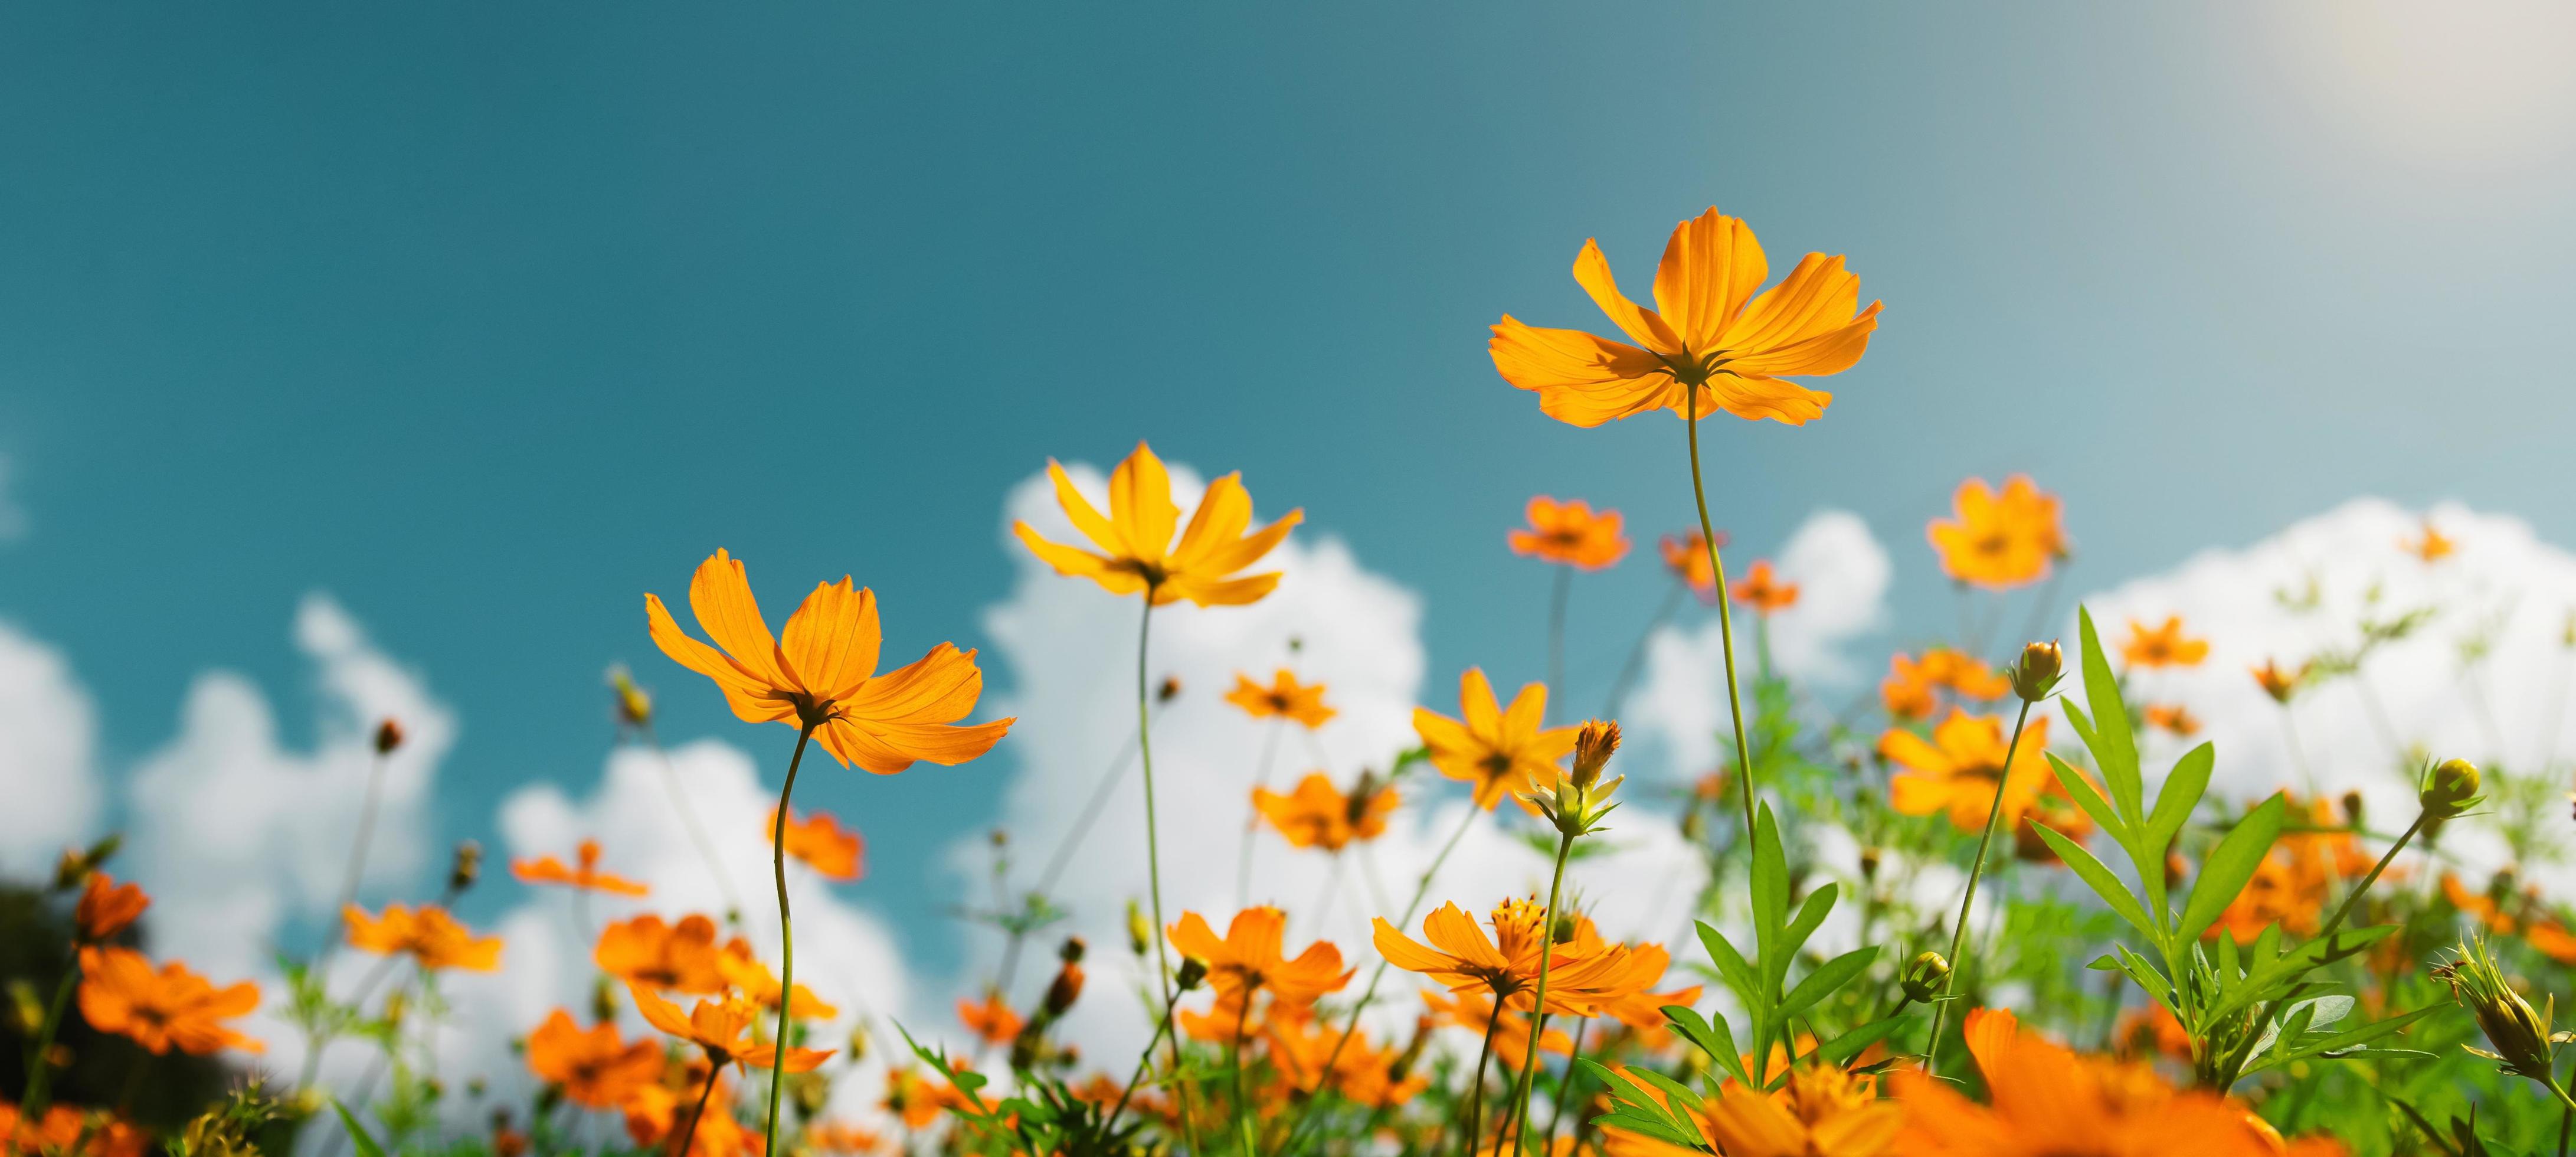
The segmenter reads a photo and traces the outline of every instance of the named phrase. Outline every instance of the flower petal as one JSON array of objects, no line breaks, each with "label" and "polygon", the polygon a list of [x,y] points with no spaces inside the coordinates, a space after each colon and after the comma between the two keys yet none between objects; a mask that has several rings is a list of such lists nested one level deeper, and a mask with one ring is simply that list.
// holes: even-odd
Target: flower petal
[{"label": "flower petal", "polygon": [[1631,339],[1658,353],[1678,355],[1685,353],[1685,346],[1673,327],[1653,312],[1635,304],[1619,290],[1605,257],[1594,240],[1588,238],[1573,265],[1572,274],[1599,308]]},{"label": "flower petal", "polygon": [[1050,457],[1048,468],[1058,502],[1077,531],[1103,550],[1114,554],[1123,553],[1127,546],[1124,538],[1111,520],[1101,515],[1077,489],[1060,463]]},{"label": "flower petal", "polygon": [[1178,522],[1178,510],[1171,497],[1169,476],[1162,462],[1143,441],[1113,471],[1110,482],[1111,518],[1127,545],[1129,555],[1143,562],[1159,564],[1165,558]]},{"label": "flower petal", "polygon": [[[1176,571],[1194,569],[1193,562],[1239,540],[1252,519],[1252,503],[1240,480],[1240,472],[1223,475],[1209,484],[1193,516],[1169,558],[1169,567]],[[1226,570],[1241,569],[1239,564]]]},{"label": "flower petal", "polygon": [[838,584],[820,584],[790,617],[782,633],[781,651],[795,677],[805,686],[826,697],[856,687],[874,673],[879,657],[881,633],[876,599],[871,589],[854,589],[847,575]]},{"label": "flower petal", "polygon": [[1514,387],[1540,392],[1542,412],[1570,424],[1587,427],[1663,407],[1682,398],[1680,387],[1666,372],[1664,364],[1648,351],[1577,330],[1533,328],[1507,315],[1493,327],[1487,350],[1499,373]]},{"label": "flower petal", "polygon": [[971,712],[980,695],[983,680],[973,651],[963,651],[943,641],[915,662],[864,682],[863,686],[841,693],[835,704],[843,717],[882,723],[950,723]]},{"label": "flower petal", "polygon": [[1676,226],[1658,268],[1653,290],[1659,315],[1693,351],[1719,349],[1723,333],[1768,275],[1767,259],[1755,235],[1744,222],[1711,209]]},{"label": "flower petal", "polygon": [[710,639],[749,674],[776,688],[798,689],[782,669],[776,644],[750,590],[744,565],[721,548],[694,572],[689,599],[695,616]]}]

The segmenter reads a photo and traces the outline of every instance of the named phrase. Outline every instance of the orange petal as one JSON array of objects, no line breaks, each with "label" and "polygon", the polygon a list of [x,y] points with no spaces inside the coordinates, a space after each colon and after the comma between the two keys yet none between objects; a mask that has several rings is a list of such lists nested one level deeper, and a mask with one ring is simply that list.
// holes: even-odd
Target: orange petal
[{"label": "orange petal", "polygon": [[1631,339],[1658,353],[1677,355],[1685,352],[1684,343],[1665,319],[1635,304],[1619,290],[1605,257],[1594,240],[1587,239],[1573,266],[1572,274],[1599,308]]},{"label": "orange petal", "polygon": [[1723,333],[1768,275],[1767,259],[1755,235],[1743,222],[1712,209],[1675,227],[1657,271],[1653,290],[1659,314],[1692,349],[1703,351],[1720,348]]},{"label": "orange petal", "polygon": [[780,665],[776,643],[766,625],[749,586],[744,565],[721,548],[694,572],[689,595],[693,613],[710,639],[749,674],[774,687],[794,687]]},{"label": "orange petal", "polygon": [[781,649],[792,672],[803,685],[827,696],[855,688],[873,673],[878,663],[881,634],[877,604],[871,589],[854,589],[847,575],[838,584],[819,584],[791,616],[782,632]]},{"label": "orange petal", "polygon": [[1162,462],[1143,441],[1113,470],[1110,482],[1111,519],[1126,542],[1132,556],[1148,563],[1160,563],[1165,557],[1178,521],[1178,510],[1171,497],[1169,476]]},{"label": "orange petal", "polygon": [[1047,469],[1058,501],[1077,531],[1105,551],[1117,554],[1126,548],[1125,540],[1112,522],[1101,515],[1077,489],[1060,463],[1050,458]]}]

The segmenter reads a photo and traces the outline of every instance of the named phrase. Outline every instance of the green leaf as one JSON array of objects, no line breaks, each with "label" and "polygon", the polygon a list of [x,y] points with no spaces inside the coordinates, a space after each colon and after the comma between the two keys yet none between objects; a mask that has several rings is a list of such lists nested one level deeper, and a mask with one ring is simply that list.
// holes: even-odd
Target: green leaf
[{"label": "green leaf", "polygon": [[1759,998],[1759,982],[1751,966],[1725,936],[1707,922],[1696,922],[1702,944],[1708,952],[1720,975],[1749,1008]]},{"label": "green leaf", "polygon": [[2153,966],[2149,961],[2121,945],[2114,944],[2114,949],[2118,956],[2117,966],[2144,990],[2169,1008],[2175,1003],[2172,986]]},{"label": "green leaf", "polygon": [[[1634,1075],[1647,1070],[1632,1068],[1623,1073],[1615,1072],[1589,1058],[1581,1058],[1579,1062],[1599,1080],[1614,1102],[1612,1113],[1596,1118],[1594,1122],[1632,1130],[1675,1144],[1705,1149],[1705,1142],[1695,1123],[1675,1115],[1673,1110],[1649,1095],[1634,1081]],[[1700,1104],[1694,1095],[1689,1103]]]},{"label": "green leaf", "polygon": [[1864,1024],[1828,1040],[1817,1048],[1816,1054],[1832,1064],[1843,1064],[1869,1046],[1885,1038],[1906,1021],[1906,1016],[1900,1014]]},{"label": "green leaf", "polygon": [[1801,949],[1807,940],[1830,912],[1838,898],[1839,884],[1828,881],[1809,895],[1788,927],[1778,955],[1782,966]]},{"label": "green leaf", "polygon": [[2146,935],[2151,943],[2159,941],[2159,933],[2139,903],[2116,876],[2080,845],[2033,819],[2030,825],[2066,865],[2102,898],[2116,914]]},{"label": "green leaf", "polygon": [[361,1126],[347,1107],[334,1098],[331,1105],[343,1123],[358,1157],[386,1157],[382,1146],[366,1129]]},{"label": "green leaf", "polygon": [[2248,971],[2242,982],[2230,988],[2205,1014],[2212,1022],[2263,1000],[2274,998],[2307,973],[2324,964],[2350,957],[2401,929],[2393,924],[2337,931],[2332,937],[2309,941],[2271,961],[2258,964]]},{"label": "green leaf", "polygon": [[2160,849],[2170,843],[2188,821],[2204,795],[2214,767],[2214,745],[2204,742],[2187,753],[2175,764],[2159,792],[2155,807],[2146,824],[2149,845]]},{"label": "green leaf", "polygon": [[1868,968],[1879,952],[1879,946],[1871,945],[1839,956],[1817,968],[1800,981],[1781,1001],[1778,1015],[1784,1020],[1797,1014],[1843,986]]},{"label": "green leaf", "polygon": [[1786,927],[1789,881],[1785,857],[1772,813],[1766,803],[1760,806],[1754,837],[1751,886],[1758,955],[1766,960],[1772,956],[1772,948]]},{"label": "green leaf", "polygon": [[2120,818],[2087,777],[2053,753],[2044,753],[2058,780],[2069,796],[2099,827],[2120,839],[2129,829],[2127,822]]},{"label": "green leaf", "polygon": [[2143,821],[2143,790],[2134,735],[2119,688],[2102,647],[2088,609],[2078,607],[2087,709],[2093,733],[2087,745],[2100,767],[2114,804],[2133,825]]},{"label": "green leaf", "polygon": [[1750,1082],[1728,1023],[1722,1014],[1712,1014],[1704,1020],[1696,1011],[1685,1005],[1666,1005],[1661,1010],[1675,1031],[1711,1057],[1712,1061],[1742,1083]]},{"label": "green leaf", "polygon": [[2275,793],[2235,826],[2203,862],[2176,934],[2179,943],[2195,942],[2242,890],[2268,854],[2284,822],[2286,797]]}]

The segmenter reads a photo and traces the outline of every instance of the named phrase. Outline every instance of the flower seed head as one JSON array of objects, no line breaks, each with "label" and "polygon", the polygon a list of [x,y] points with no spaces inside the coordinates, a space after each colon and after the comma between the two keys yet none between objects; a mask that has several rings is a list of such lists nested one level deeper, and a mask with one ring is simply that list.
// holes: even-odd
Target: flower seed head
[{"label": "flower seed head", "polygon": [[2037,703],[2052,693],[2063,671],[2064,659],[2062,649],[2056,641],[2028,643],[2011,672],[2011,681],[2017,696],[2026,702]]}]

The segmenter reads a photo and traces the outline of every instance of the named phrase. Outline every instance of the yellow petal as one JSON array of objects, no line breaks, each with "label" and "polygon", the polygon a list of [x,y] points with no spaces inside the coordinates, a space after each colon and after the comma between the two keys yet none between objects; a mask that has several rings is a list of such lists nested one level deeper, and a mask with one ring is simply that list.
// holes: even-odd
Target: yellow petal
[{"label": "yellow petal", "polygon": [[710,639],[748,673],[773,687],[799,689],[781,668],[775,642],[751,593],[744,565],[721,548],[694,572],[689,599],[695,616]]},{"label": "yellow petal", "polygon": [[1226,543],[1220,543],[1186,568],[1212,578],[1221,577],[1252,565],[1270,552],[1297,526],[1302,524],[1303,517],[1301,509],[1294,509],[1261,530]]},{"label": "yellow petal", "polygon": [[780,648],[796,678],[819,695],[832,696],[862,683],[876,670],[881,635],[877,604],[871,589],[854,589],[847,575],[837,584],[819,584],[792,615],[783,629]]},{"label": "yellow petal", "polygon": [[1461,676],[1461,696],[1462,718],[1468,730],[1481,742],[1489,743],[1500,734],[1501,711],[1489,680],[1480,668],[1470,667]]},{"label": "yellow petal", "polygon": [[[1175,571],[1191,569],[1194,561],[1238,540],[1252,518],[1252,503],[1236,472],[1220,477],[1209,485],[1196,511],[1170,556],[1170,568]],[[1225,570],[1240,569],[1239,565]]]},{"label": "yellow petal", "polygon": [[878,678],[871,679],[853,693],[847,694],[837,703],[842,715],[868,721],[914,723],[949,723],[972,711],[983,685],[973,650],[962,652],[945,641],[914,662]]},{"label": "yellow petal", "polygon": [[1858,306],[1859,278],[1845,269],[1843,257],[1810,253],[1780,283],[1751,301],[1720,339],[1733,362],[1795,344],[1854,323]]},{"label": "yellow petal", "polygon": [[1718,349],[1724,330],[1767,277],[1767,259],[1756,237],[1745,223],[1712,209],[1675,227],[1655,278],[1654,294],[1660,316],[1695,351]]},{"label": "yellow petal", "polygon": [[1163,464],[1146,443],[1140,442],[1134,452],[1114,469],[1110,482],[1111,518],[1126,543],[1131,557],[1150,564],[1158,564],[1164,559],[1178,521],[1178,510],[1171,497],[1169,476]]},{"label": "yellow petal", "polygon": [[1678,355],[1684,352],[1684,346],[1678,335],[1664,319],[1632,302],[1618,289],[1607,262],[1595,241],[1587,239],[1573,266],[1573,275],[1599,308],[1631,339],[1658,353]]},{"label": "yellow petal", "polygon": [[1077,531],[1103,550],[1114,554],[1124,553],[1127,548],[1124,538],[1112,522],[1100,514],[1077,489],[1060,463],[1051,458],[1047,466],[1058,502]]},{"label": "yellow petal", "polygon": [[737,695],[756,699],[771,689],[768,683],[748,672],[720,651],[686,634],[677,624],[657,595],[647,593],[648,635],[666,655],[687,668],[712,679],[731,697]]}]

